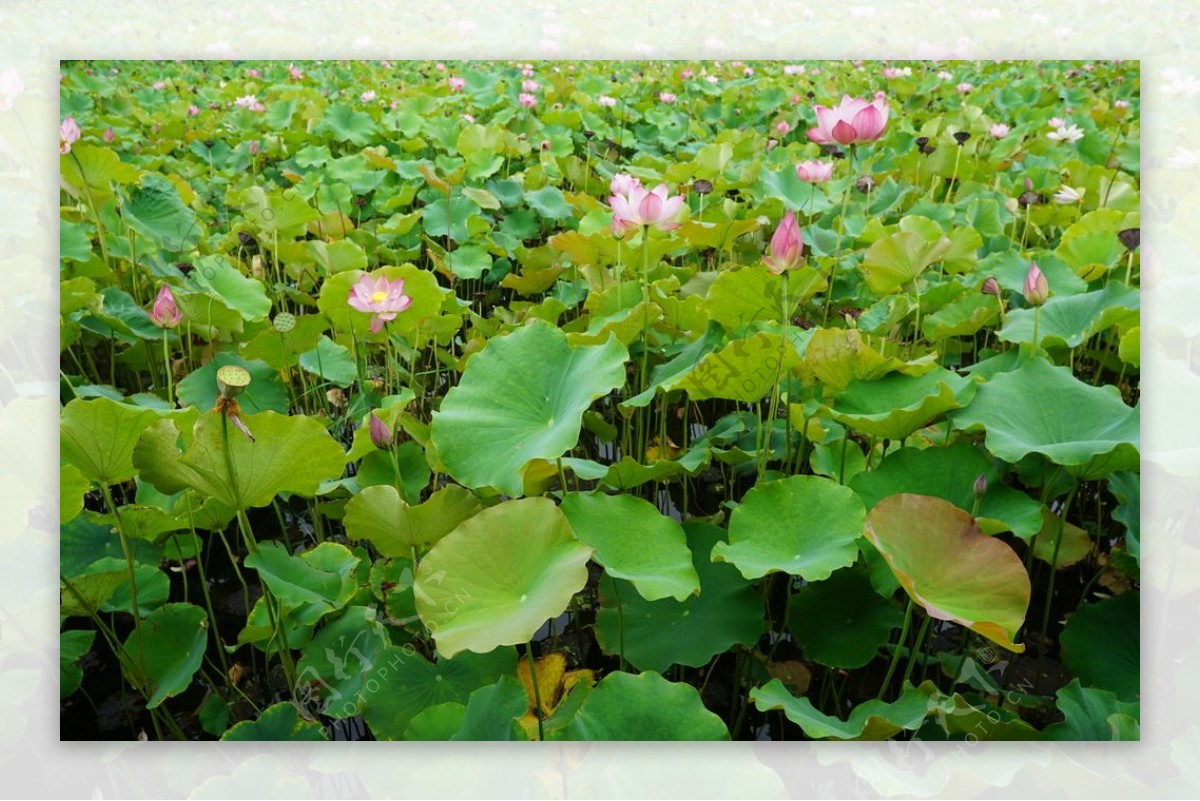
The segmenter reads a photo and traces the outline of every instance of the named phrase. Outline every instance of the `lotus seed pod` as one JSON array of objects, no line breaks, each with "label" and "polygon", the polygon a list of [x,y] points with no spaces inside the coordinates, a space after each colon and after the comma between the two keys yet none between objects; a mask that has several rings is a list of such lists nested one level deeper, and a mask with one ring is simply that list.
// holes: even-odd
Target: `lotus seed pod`
[{"label": "lotus seed pod", "polygon": [[231,400],[239,395],[251,383],[251,374],[243,368],[235,365],[227,365],[217,370],[217,382],[221,397],[225,400]]},{"label": "lotus seed pod", "polygon": [[296,323],[296,319],[293,314],[286,312],[280,312],[274,318],[272,322],[273,327],[280,333],[286,333],[292,331],[295,327]]}]

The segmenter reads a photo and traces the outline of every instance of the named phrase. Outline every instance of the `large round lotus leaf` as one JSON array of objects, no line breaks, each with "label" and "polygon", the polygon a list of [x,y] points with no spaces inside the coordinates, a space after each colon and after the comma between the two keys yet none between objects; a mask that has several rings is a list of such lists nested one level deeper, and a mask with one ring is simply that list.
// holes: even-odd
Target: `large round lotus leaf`
[{"label": "large round lotus leaf", "polygon": [[385,648],[373,663],[360,689],[359,703],[365,719],[376,738],[396,740],[403,738],[410,724],[422,710],[450,702],[466,705],[471,693],[478,688],[494,684],[501,675],[516,676],[516,654],[513,648],[501,648],[487,654],[461,653],[452,659],[442,658],[430,663],[410,646]]},{"label": "large round lotus leaf", "polygon": [[1139,462],[1139,410],[1125,405],[1116,386],[1094,387],[1076,379],[1068,368],[1053,366],[1043,359],[1034,359],[1009,372],[1001,373],[981,385],[969,406],[952,414],[954,425],[961,429],[986,428],[986,446],[991,453],[1013,464],[1030,453],[1039,453],[1055,464],[1066,466],[1071,474],[1082,480],[1097,479],[1117,470],[1136,469]]},{"label": "large round lotus leaf", "polygon": [[675,387],[685,390],[693,400],[718,398],[748,402],[758,401],[771,391],[776,382],[787,378],[792,368],[799,364],[799,358],[790,342],[777,334],[761,332],[744,339],[736,339],[720,350],[706,355]]},{"label": "large round lotus leaf", "polygon": [[515,677],[503,675],[496,684],[480,688],[472,692],[467,703],[463,726],[449,738],[455,741],[510,741],[524,738],[523,729],[517,722],[527,709],[528,697],[522,684]]},{"label": "large round lotus leaf", "polygon": [[773,572],[786,572],[814,582],[824,579],[836,570],[854,563],[858,552],[856,541],[862,532],[865,509],[853,491],[826,478],[814,476],[794,476],[757,486],[748,492],[730,517],[729,544],[718,542],[712,550],[712,560],[733,563],[746,579],[756,579]]},{"label": "large round lotus leaf", "polygon": [[829,413],[832,418],[862,434],[895,440],[903,439],[946,411],[958,408],[968,399],[975,385],[971,379],[939,367],[918,377],[895,373],[873,381],[855,381],[839,394]]},{"label": "large round lotus leaf", "polygon": [[[360,270],[341,272],[327,278],[323,283],[318,301],[318,308],[329,320],[337,332],[352,332],[359,340],[370,339],[382,340],[393,332],[407,336],[416,331],[419,325],[428,323],[440,310],[446,290],[440,287],[434,274],[410,264],[399,266],[386,266],[368,273]],[[380,332],[372,334],[369,329],[372,314],[354,309],[349,304],[351,289],[364,275],[375,281],[382,277],[392,282],[404,280],[403,294],[412,299],[411,305],[386,324]]]},{"label": "large round lotus leaf", "polygon": [[289,702],[281,702],[265,709],[256,719],[239,722],[229,729],[221,736],[221,740],[235,741],[327,741],[324,728],[320,723],[303,719],[296,704]]},{"label": "large round lotus leaf", "polygon": [[690,741],[730,739],[728,729],[719,717],[705,708],[697,690],[690,685],[670,682],[654,671],[635,675],[624,672],[614,672],[605,677],[586,698],[572,722],[566,727],[566,739],[600,741]]},{"label": "large round lotus leaf", "polygon": [[427,708],[416,715],[410,722],[403,735],[403,739],[409,741],[449,741],[452,736],[461,729],[466,717],[466,707],[463,703],[447,702]]},{"label": "large round lotus leaf", "polygon": [[568,493],[563,499],[561,508],[577,538],[596,550],[594,557],[610,576],[630,581],[645,600],[655,601],[669,596],[680,602],[699,590],[699,581],[683,529],[673,520],[661,514],[651,503],[631,495]]},{"label": "large round lotus leaf", "polygon": [[471,517],[435,544],[420,563],[414,587],[419,615],[434,637],[440,654],[448,658],[465,649],[484,654],[501,645],[526,644],[547,619],[560,615],[589,578],[586,566],[593,550],[578,540],[557,505],[547,498],[529,498],[501,503]]},{"label": "large round lotus leaf", "polygon": [[860,266],[869,289],[877,295],[885,295],[897,291],[914,280],[921,272],[948,253],[953,243],[944,236],[931,240],[916,231],[902,231],[875,241],[867,250]]},{"label": "large round lotus leaf", "polygon": [[[1115,325],[1123,327],[1130,323],[1136,323],[1139,317],[1140,295],[1139,290],[1119,283],[1111,283],[1101,290],[1083,294],[1051,297],[1041,308],[1038,330],[1039,343],[1044,347],[1058,344],[1074,349],[1095,335]],[[1006,315],[1004,327],[997,334],[999,339],[1011,342],[1032,342],[1036,309],[1016,309]]]},{"label": "large round lotus leaf", "polygon": [[[176,446],[180,431],[169,421],[161,421],[145,433],[134,450],[133,461],[141,478],[165,493],[174,493],[190,487],[233,508],[267,506],[281,491],[313,496],[322,481],[340,477],[345,465],[345,452],[318,421],[304,416],[285,416],[270,412],[244,416],[243,421],[255,437],[253,443],[231,423],[223,423],[220,413],[210,412],[200,416],[194,427],[190,444],[182,454]],[[232,462],[236,485],[231,479],[228,461]],[[228,454],[222,430],[227,425]]]},{"label": "large round lotus leaf", "polygon": [[[204,610],[192,604],[178,603],[163,606],[146,616],[124,642],[124,651],[140,677],[145,679],[148,692],[147,708],[155,708],[165,700],[186,690],[200,665],[207,645],[208,617]],[[140,680],[133,683],[141,686]]]},{"label": "large round lotus leaf", "polygon": [[1113,692],[1123,701],[1136,701],[1140,695],[1140,595],[1136,592],[1127,592],[1119,596],[1095,603],[1082,605],[1069,619],[1061,635],[1062,659],[1064,666],[1085,685],[1098,687]]},{"label": "large round lotus leaf", "polygon": [[879,502],[866,517],[865,535],[885,558],[902,587],[933,619],[954,621],[1015,652],[1023,652],[1025,647],[1012,641],[1024,621],[1031,593],[1030,581],[1019,556],[1005,543],[981,533],[968,513],[937,497],[898,493]]},{"label": "large round lotus leaf", "polygon": [[1078,678],[1056,691],[1056,705],[1063,714],[1064,721],[1047,727],[1043,732],[1041,739],[1055,741],[1111,741],[1140,739],[1138,723],[1140,716],[1140,703],[1123,702],[1113,693],[1105,690],[1083,687]]},{"label": "large round lotus leaf", "polygon": [[813,333],[804,352],[804,368],[829,388],[836,391],[844,389],[854,380],[873,381],[893,372],[900,372],[909,375],[919,375],[937,366],[932,353],[910,362],[905,362],[893,356],[887,356],[875,350],[864,341],[861,333],[856,329],[827,329],[821,328]]},{"label": "large round lotus leaf", "polygon": [[135,472],[132,455],[141,433],[159,417],[150,409],[139,409],[104,398],[93,398],[88,400],[75,399],[68,403],[61,413],[60,424],[60,448],[62,458],[77,468],[85,478],[104,484],[116,483],[133,477]]},{"label": "large round lotus leaf", "polygon": [[368,669],[376,662],[388,644],[387,630],[376,619],[376,611],[373,607],[349,606],[335,619],[324,625],[305,648],[296,668],[296,683],[301,693],[310,693],[309,709],[336,719],[359,715],[358,696],[364,685]]},{"label": "large round lotus leaf", "polygon": [[414,547],[424,550],[454,529],[458,524],[477,513],[482,507],[479,501],[467,490],[456,485],[450,485],[434,493],[423,503],[413,506],[403,503],[396,488],[390,485],[378,485],[365,488],[346,504],[343,522],[348,536],[352,539],[364,539],[370,541],[381,554],[392,557],[409,557]]},{"label": "large round lotus leaf", "polygon": [[836,572],[825,580],[808,584],[795,592],[790,599],[787,618],[788,626],[807,659],[829,667],[854,669],[862,667],[871,661],[880,646],[888,641],[891,631],[902,624],[904,615],[893,602],[878,595],[872,586],[867,569],[856,565]]},{"label": "large round lotus leaf", "polygon": [[709,556],[715,544],[724,541],[725,531],[715,526],[691,522],[684,525],[695,570],[699,577],[700,593],[681,602],[669,598],[652,602],[641,598],[630,583],[609,578],[602,579],[600,586],[601,607],[596,616],[596,637],[605,653],[620,654],[623,642],[625,659],[640,670],[664,671],[674,663],[698,668],[707,664],[712,657],[738,644],[749,647],[756,643],[763,630],[762,600],[732,564],[711,562]]},{"label": "large round lotus leaf", "polygon": [[358,589],[355,572],[361,559],[343,545],[327,542],[299,555],[293,555],[281,542],[267,541],[260,544],[255,552],[247,556],[244,561],[245,566],[257,571],[261,580],[284,608],[298,608],[311,604],[320,604],[328,612],[346,605]]},{"label": "large round lotus leaf", "polygon": [[855,707],[846,721],[824,714],[816,709],[808,698],[793,696],[779,679],[774,679],[765,685],[751,690],[750,698],[760,712],[781,709],[789,720],[801,727],[805,734],[814,739],[863,740],[885,740],[902,730],[915,730],[921,727],[927,717],[937,712],[941,707],[936,686],[928,680],[917,687],[905,684],[900,697],[890,704],[873,698]]},{"label": "large round lotus leaf", "polygon": [[570,346],[564,333],[546,322],[536,321],[505,336],[492,339],[485,348],[471,358],[457,386],[448,391],[431,425],[432,442],[448,473],[470,488],[490,486],[513,497],[523,494],[523,470],[532,459],[557,459],[577,443],[583,415],[593,401],[624,384],[627,349],[614,339],[601,346]]},{"label": "large round lotus leaf", "polygon": [[[746,324],[761,320],[778,321],[781,310],[783,285],[782,276],[772,274],[763,269],[744,268],[739,270],[721,270],[712,282],[704,301],[704,308],[709,318],[721,324],[728,332]],[[800,294],[797,288],[789,287],[789,295],[795,303]]]},{"label": "large round lotus leaf", "polygon": [[979,506],[976,523],[985,534],[1010,531],[1026,541],[1042,528],[1041,507],[1035,499],[1006,485],[993,461],[969,443],[961,442],[946,448],[906,448],[891,452],[874,470],[858,473],[848,483],[863,501],[868,511],[884,498],[895,494],[908,493],[943,498],[969,513],[974,507],[974,482],[979,475],[985,475],[988,486]]}]

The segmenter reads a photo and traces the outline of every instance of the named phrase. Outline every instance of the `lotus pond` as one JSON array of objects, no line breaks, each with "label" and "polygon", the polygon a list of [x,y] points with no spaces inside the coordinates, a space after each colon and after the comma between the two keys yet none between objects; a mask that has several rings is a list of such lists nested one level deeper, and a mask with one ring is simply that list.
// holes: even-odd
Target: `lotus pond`
[{"label": "lotus pond", "polygon": [[65,739],[719,740],[723,739],[1122,740],[1139,738],[1139,76],[1135,62],[777,62],[431,63],[379,62],[66,62],[61,77],[61,736]]}]

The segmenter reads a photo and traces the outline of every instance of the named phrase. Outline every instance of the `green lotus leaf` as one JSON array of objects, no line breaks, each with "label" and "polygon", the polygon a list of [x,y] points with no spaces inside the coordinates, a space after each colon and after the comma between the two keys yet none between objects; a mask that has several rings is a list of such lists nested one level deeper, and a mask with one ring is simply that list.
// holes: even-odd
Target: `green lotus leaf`
[{"label": "green lotus leaf", "polygon": [[685,379],[704,357],[711,353],[724,336],[719,325],[710,322],[704,334],[683,348],[669,361],[655,367],[651,372],[649,385],[643,392],[620,403],[622,408],[641,407],[648,406],[660,390],[665,393],[676,389],[681,381]]},{"label": "green lotus leaf", "polygon": [[122,218],[130,227],[147,236],[159,246],[169,251],[190,251],[203,232],[197,224],[195,212],[182,201],[174,184],[163,176],[153,173],[145,173],[129,193],[129,202],[122,207]]},{"label": "green lotus leaf", "polygon": [[737,643],[749,647],[759,640],[763,626],[761,599],[732,565],[712,562],[709,556],[716,543],[724,541],[725,533],[719,527],[698,523],[687,523],[683,527],[687,534],[693,564],[699,579],[700,593],[681,602],[670,598],[654,601],[644,600],[628,582],[606,577],[600,582],[601,605],[596,617],[596,637],[606,654],[620,654],[623,648],[625,659],[640,670],[664,671],[674,663],[698,668]]},{"label": "green lotus leaf", "polygon": [[[928,722],[927,726],[936,726],[945,733],[947,739],[972,741],[976,739],[988,741],[1031,741],[1039,739],[1040,733],[1018,715],[1016,711],[995,706],[981,700],[969,700],[956,693],[952,698],[954,708],[950,710],[940,709],[935,719]],[[917,736],[925,739],[921,730]]]},{"label": "green lotus leaf", "polygon": [[361,559],[343,545],[327,542],[299,555],[292,555],[283,544],[271,540],[260,544],[255,552],[245,557],[244,564],[258,572],[261,580],[284,607],[298,608],[313,604],[319,605],[327,612],[342,607],[350,601],[358,587],[354,573]]},{"label": "green lotus leaf", "polygon": [[968,513],[940,498],[911,494],[897,494],[881,500],[866,517],[865,534],[886,560],[906,593],[934,619],[953,621],[972,630],[1007,649],[1019,653],[1024,651],[1024,645],[1012,642],[1024,622],[1032,587],[1020,557],[1006,543],[981,533]]},{"label": "green lotus leaf", "polygon": [[1068,368],[1054,366],[1042,359],[1034,359],[1009,372],[1001,373],[979,386],[974,399],[967,407],[952,414],[953,426],[967,430],[985,428],[987,450],[1010,463],[1016,463],[1030,453],[1039,453],[1081,480],[1097,479],[1119,470],[1136,469],[1139,463],[1139,408],[1126,407],[1116,386],[1094,387],[1076,379]]},{"label": "green lotus leaf", "polygon": [[845,721],[818,711],[807,697],[798,698],[791,695],[779,679],[774,679],[765,685],[751,690],[750,698],[760,712],[779,709],[808,736],[817,739],[855,740],[874,741],[888,739],[902,730],[914,731],[922,726],[926,718],[948,705],[932,682],[927,681],[916,687],[906,683],[898,699],[890,703],[872,699],[856,706]]},{"label": "green lotus leaf", "polygon": [[872,586],[867,568],[856,565],[834,572],[828,579],[807,584],[793,593],[789,601],[787,615],[788,627],[803,651],[805,658],[828,667],[851,669],[863,667],[874,658],[878,649],[888,641],[892,630],[901,626],[904,616],[893,602],[877,594]]},{"label": "green lotus leaf", "polygon": [[595,550],[594,558],[612,577],[629,581],[646,600],[655,601],[669,596],[681,602],[701,590],[683,528],[673,520],[661,514],[651,503],[631,495],[588,494],[575,492],[564,495],[561,508],[577,538]]},{"label": "green lotus leaf", "polygon": [[980,503],[975,523],[988,535],[1010,530],[1025,541],[1036,535],[1043,525],[1040,505],[1036,500],[1004,483],[1002,475],[992,460],[968,443],[959,442],[945,448],[905,448],[889,453],[875,469],[857,474],[848,483],[863,501],[868,511],[884,498],[894,494],[909,493],[943,498],[969,513],[975,508],[974,484],[977,476],[984,475],[988,487]]},{"label": "green lotus leaf", "polygon": [[75,465],[70,463],[64,463],[60,470],[60,524],[69,522],[77,516],[83,509],[84,497],[91,487],[91,483]]},{"label": "green lotus leaf", "polygon": [[96,634],[95,630],[70,630],[60,632],[60,700],[66,698],[80,687],[84,672],[78,663],[81,658],[90,651]]},{"label": "green lotus leaf", "polygon": [[1131,702],[1140,698],[1140,593],[1128,592],[1121,595],[1095,603],[1084,604],[1072,614],[1061,634],[1062,661],[1065,667],[1083,684],[1112,692],[1122,701]]},{"label": "green lotus leaf", "polygon": [[856,540],[862,534],[865,509],[853,491],[829,479],[813,476],[792,476],[787,478],[758,485],[748,492],[730,518],[729,543],[718,542],[713,549],[711,559],[733,563],[746,579],[756,579],[773,572],[785,572],[814,582],[828,578],[835,570],[854,564],[858,551]]},{"label": "green lotus leaf", "polygon": [[466,705],[466,712],[462,727],[449,738],[455,741],[507,741],[525,739],[523,731],[517,721],[527,710],[529,701],[524,687],[516,678],[503,674],[496,684],[476,689],[471,693]]},{"label": "green lotus leaf", "polygon": [[449,658],[463,650],[485,653],[501,645],[526,644],[547,619],[558,617],[587,582],[587,562],[593,550],[576,539],[565,516],[551,500],[542,497],[503,502],[468,519],[436,543],[420,563],[414,588],[419,616],[434,636],[439,654]]},{"label": "green lotus leaf", "polygon": [[131,479],[135,473],[132,456],[140,436],[159,416],[150,410],[136,408],[104,398],[74,399],[63,408],[60,419],[60,449],[62,458],[76,467],[85,478],[106,485]]},{"label": "green lotus leaf", "polygon": [[922,332],[927,340],[934,342],[956,336],[972,336],[986,326],[993,324],[999,316],[999,304],[996,298],[981,293],[964,295],[954,300],[921,320]]},{"label": "green lotus leaf", "polygon": [[853,380],[872,381],[896,371],[909,375],[919,375],[936,368],[935,353],[909,362],[882,354],[868,346],[863,340],[861,333],[855,329],[820,329],[814,332],[805,350],[803,358],[805,368],[828,387],[835,391],[844,390]]},{"label": "green lotus leaf", "polygon": [[[121,612],[132,614],[134,610],[127,563],[123,558],[104,557],[91,564],[81,576],[95,575],[120,574],[122,578],[100,605],[100,611],[109,612]],[[147,614],[164,605],[168,601],[170,590],[170,582],[167,574],[154,565],[139,564],[134,567],[134,577],[138,593],[139,616],[145,618]]]},{"label": "green lotus leaf", "polygon": [[[243,421],[256,438],[253,443],[217,412],[208,412],[200,416],[193,429],[191,443],[182,454],[175,445],[180,432],[171,421],[162,421],[145,433],[135,450],[133,460],[141,478],[167,494],[192,488],[235,509],[269,505],[280,492],[288,492],[310,496],[314,495],[322,481],[340,476],[345,464],[344,451],[319,422],[304,416],[283,416],[272,412],[243,416]],[[237,482],[231,481],[230,462]],[[221,429],[227,424],[228,430],[224,437]]]},{"label": "green lotus leaf", "polygon": [[359,714],[358,697],[364,686],[368,670],[389,644],[387,630],[377,621],[375,608],[349,605],[334,621],[325,624],[305,648],[296,666],[296,686],[303,693],[309,693],[305,701],[313,700],[313,710],[333,718],[346,718]]},{"label": "green lotus leaf", "polygon": [[176,389],[179,402],[186,406],[193,406],[201,412],[213,409],[219,394],[216,375],[220,368],[231,365],[241,367],[251,374],[251,382],[238,397],[238,402],[243,412],[251,414],[270,411],[282,414],[287,413],[289,401],[287,389],[279,377],[278,370],[261,361],[245,359],[229,350],[218,354],[209,362],[191,373],[178,383]]},{"label": "green lotus leaf", "polygon": [[566,739],[600,741],[682,741],[729,740],[730,735],[723,721],[705,708],[697,690],[690,685],[670,682],[654,671],[635,675],[624,672],[614,672],[606,676],[590,693],[565,731]]},{"label": "green lotus leaf", "polygon": [[306,371],[325,379],[338,387],[349,387],[358,378],[355,360],[349,349],[332,341],[329,337],[322,335],[318,339],[314,348],[297,356],[297,364]]},{"label": "green lotus leaf", "polygon": [[1140,730],[1137,723],[1140,718],[1140,704],[1121,701],[1116,694],[1106,690],[1083,687],[1078,678],[1056,691],[1057,707],[1065,716],[1065,721],[1049,726],[1043,732],[1041,739],[1055,741],[1111,741],[1140,739]]},{"label": "green lotus leaf", "polygon": [[128,585],[128,568],[122,564],[121,569],[113,569],[74,576],[61,582],[61,596],[60,613],[61,617],[80,616],[88,616],[98,611],[116,592],[123,585]]},{"label": "green lotus leaf", "polygon": [[96,146],[82,142],[72,146],[70,153],[60,156],[60,173],[64,186],[73,196],[89,202],[102,204],[113,197],[113,184],[128,184],[137,180],[140,172],[135,165],[123,162],[114,150],[106,146]]},{"label": "green lotus leaf", "polygon": [[314,133],[328,133],[334,141],[347,142],[362,148],[370,143],[376,131],[376,127],[371,116],[365,112],[357,110],[348,105],[336,104],[329,107],[320,123],[314,129]]},{"label": "green lotus leaf", "polygon": [[423,551],[446,535],[461,523],[481,510],[482,506],[472,493],[456,485],[449,485],[432,494],[427,501],[418,505],[408,505],[403,502],[394,486],[378,485],[366,488],[347,503],[343,522],[349,538],[369,540],[381,554],[391,557],[409,557],[414,547]]},{"label": "green lotus leaf", "polygon": [[768,394],[777,382],[786,379],[792,368],[799,364],[799,358],[789,341],[777,334],[761,332],[747,338],[734,340],[718,351],[706,355],[675,387],[686,391],[692,400],[721,398],[746,402],[756,402]]},{"label": "green lotus leaf", "polygon": [[265,709],[256,719],[239,722],[225,732],[220,739],[227,741],[326,741],[325,729],[320,723],[302,718],[296,704],[291,702],[280,702]]},{"label": "green lotus leaf", "polygon": [[[1140,293],[1138,289],[1118,283],[1110,283],[1101,290],[1082,294],[1050,297],[1041,308],[1038,329],[1039,344],[1044,347],[1060,344],[1075,349],[1093,336],[1115,326],[1123,329],[1138,322],[1140,310]],[[1008,312],[1004,325],[997,334],[998,339],[1011,342],[1032,342],[1036,309],[1019,309]]]},{"label": "green lotus leaf", "polygon": [[551,325],[538,320],[505,336],[494,338],[468,362],[458,384],[447,393],[431,425],[432,442],[447,472],[464,485],[475,488],[490,486],[513,497],[523,494],[523,473],[531,459],[555,459],[577,444],[583,414],[595,399],[624,384],[627,349],[613,338],[602,346],[569,346],[566,335]]},{"label": "green lotus leaf", "polygon": [[[1062,520],[1047,508],[1042,506],[1042,526],[1032,542],[1034,556],[1047,564],[1053,560],[1056,568],[1060,570],[1074,565],[1090,554],[1092,549],[1092,539],[1086,530]],[[1057,543],[1061,535],[1061,546]]]},{"label": "green lotus leaf", "polygon": [[909,284],[929,266],[945,256],[951,249],[951,241],[943,235],[932,241],[916,231],[901,231],[877,240],[867,249],[860,267],[867,285],[872,292],[881,296],[895,292]]},{"label": "green lotus leaf", "polygon": [[401,739],[408,741],[447,741],[462,728],[466,718],[467,707],[463,703],[446,702],[426,708],[412,718]]},{"label": "green lotus leaf", "polygon": [[[160,705],[163,701],[184,691],[190,684],[193,676],[200,667],[208,639],[208,616],[202,608],[186,603],[176,603],[163,606],[146,616],[126,640],[123,647],[127,657],[138,676],[144,678],[149,695],[146,706],[151,709]],[[135,687],[143,683],[139,680],[134,680]]]},{"label": "green lotus leaf", "polygon": [[304,234],[308,222],[318,218],[318,212],[294,191],[277,191],[269,193],[260,186],[250,186],[241,193],[241,204],[240,209],[246,221],[267,238],[291,239]]},{"label": "green lotus leaf", "polygon": [[270,312],[271,304],[263,282],[240,272],[223,254],[198,258],[195,263],[195,269],[189,276],[196,289],[205,296],[218,298],[224,305],[240,314],[247,321],[264,320]]},{"label": "green lotus leaf", "polygon": [[411,646],[399,647],[392,646],[383,650],[372,665],[360,690],[359,701],[364,717],[372,732],[379,739],[402,740],[412,721],[423,711],[447,703],[467,704],[470,694],[476,689],[494,684],[501,675],[516,677],[516,651],[512,648],[500,648],[486,654],[476,654],[465,650],[452,659],[440,658],[435,662],[429,662]]},{"label": "green lotus leaf", "polygon": [[973,392],[975,385],[971,379],[938,367],[917,377],[895,373],[873,381],[854,381],[838,394],[833,408],[828,411],[832,418],[858,432],[871,436],[900,441],[929,423],[944,412],[961,407]]},{"label": "green lotus leaf", "polygon": [[1125,541],[1126,550],[1140,563],[1140,482],[1138,474],[1131,472],[1112,473],[1108,478],[1108,489],[1120,503],[1112,512],[1112,518],[1122,524],[1126,528]]},{"label": "green lotus leaf", "polygon": [[[749,323],[762,320],[779,321],[783,296],[783,281],[781,276],[772,274],[763,269],[746,267],[738,270],[721,271],[713,281],[705,297],[704,308],[710,319],[719,323],[729,332]],[[789,294],[794,306],[800,293],[799,287],[789,287]]]}]

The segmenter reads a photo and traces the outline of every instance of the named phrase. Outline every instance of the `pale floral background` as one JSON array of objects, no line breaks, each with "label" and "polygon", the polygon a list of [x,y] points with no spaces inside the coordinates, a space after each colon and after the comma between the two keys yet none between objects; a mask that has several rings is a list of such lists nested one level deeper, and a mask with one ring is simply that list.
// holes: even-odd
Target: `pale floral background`
[{"label": "pale floral background", "polygon": [[[1195,9],[1186,0],[1165,0],[1146,6],[1098,0],[1038,4],[1019,0],[912,2],[738,3],[690,0],[555,4],[525,0],[495,4],[388,0],[354,4],[300,0],[173,2],[130,0],[82,3],[11,0],[0,6],[0,495],[0,796],[149,797],[728,797],[1195,797],[1200,790],[1197,606],[1200,599],[1200,416],[1195,415],[1200,385],[1189,344],[1200,334],[1200,108]],[[57,65],[60,58],[238,58],[781,58],[1141,58],[1143,101],[1144,430],[1143,742],[1139,744],[685,744],[441,745],[362,743],[352,746],[58,742],[57,592]]]}]

